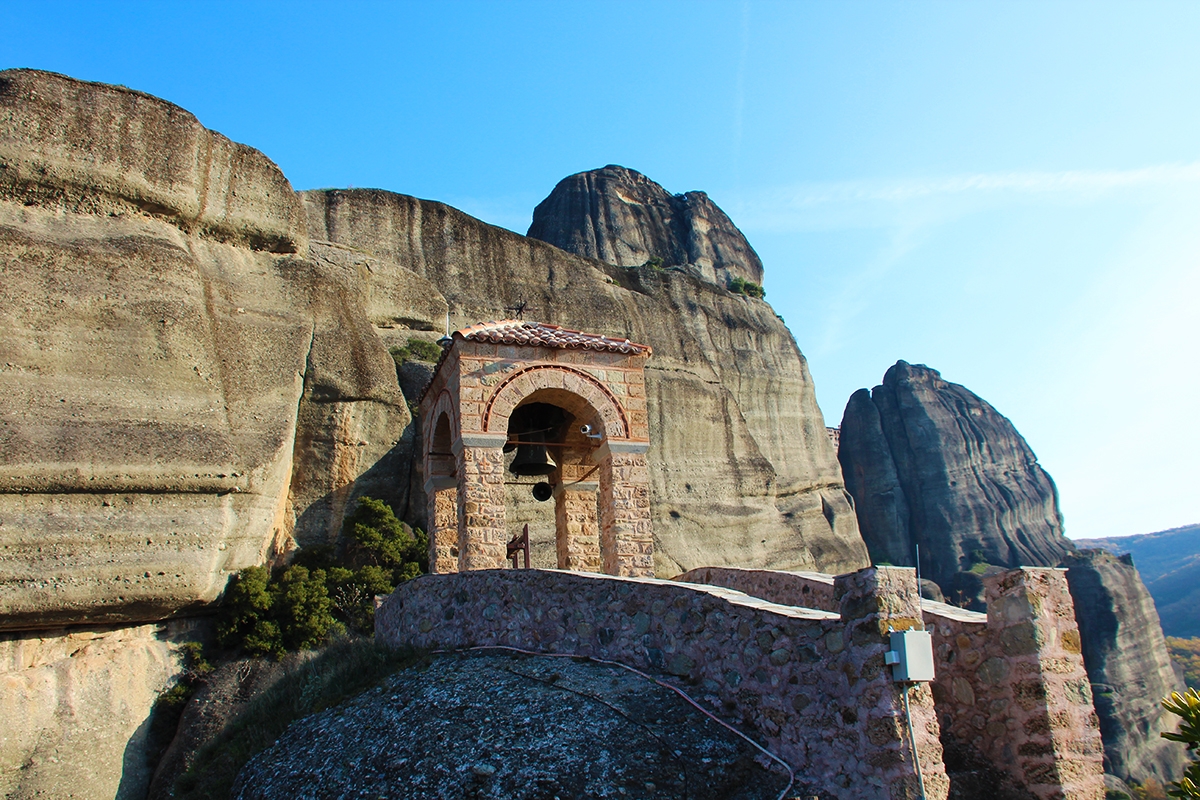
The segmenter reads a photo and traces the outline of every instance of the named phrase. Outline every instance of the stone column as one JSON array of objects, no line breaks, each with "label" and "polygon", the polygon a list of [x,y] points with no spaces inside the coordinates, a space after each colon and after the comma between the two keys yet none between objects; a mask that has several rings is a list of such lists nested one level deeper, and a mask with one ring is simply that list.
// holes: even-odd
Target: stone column
[{"label": "stone column", "polygon": [[458,485],[457,491],[459,571],[502,568],[506,565],[506,549],[504,463],[502,448],[507,438],[507,434],[463,434],[454,447],[457,459]]},{"label": "stone column", "polygon": [[438,475],[427,479],[425,486],[428,502],[427,522],[428,526],[430,552],[429,561],[430,572],[434,574],[444,574],[457,572],[459,567],[458,552],[458,528],[457,477],[446,475]]},{"label": "stone column", "polygon": [[927,800],[946,800],[950,783],[945,771],[939,727],[929,684],[912,684],[908,696],[915,742],[910,740],[903,696],[904,684],[895,683],[883,657],[890,648],[889,631],[924,628],[915,568],[872,567],[835,577],[835,594],[845,626],[846,662],[842,667],[856,689],[858,707],[855,712],[855,730],[847,728],[847,735],[859,737],[858,752],[874,753],[868,770],[890,788],[888,796],[896,800],[916,800],[922,796],[914,756],[919,762]]},{"label": "stone column", "polygon": [[988,614],[988,656],[979,670],[987,682],[979,691],[993,708],[1002,709],[1008,730],[995,738],[987,755],[1037,797],[1046,800],[1098,800],[1104,796],[1101,736],[1082,655],[1080,637],[1064,570],[1053,568],[1020,568],[985,579]]},{"label": "stone column", "polygon": [[600,510],[601,523],[600,544],[604,572],[612,575],[650,577],[654,576],[652,526],[650,513],[649,472],[645,457],[649,443],[617,440],[606,440],[597,451],[595,458],[599,464]]},{"label": "stone column", "polygon": [[556,512],[556,539],[557,565],[559,569],[592,572],[601,572],[602,568],[597,517],[597,493],[600,483],[593,481],[570,483],[555,486]]}]

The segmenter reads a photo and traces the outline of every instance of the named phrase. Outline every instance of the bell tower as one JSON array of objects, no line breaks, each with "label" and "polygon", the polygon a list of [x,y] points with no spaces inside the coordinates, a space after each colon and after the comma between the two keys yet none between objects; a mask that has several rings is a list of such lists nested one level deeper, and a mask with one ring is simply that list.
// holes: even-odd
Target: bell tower
[{"label": "bell tower", "polygon": [[[506,567],[505,474],[546,477],[533,490],[540,499],[555,498],[555,532],[558,568],[631,576],[653,576],[653,549],[646,456],[649,445],[644,366],[652,351],[647,345],[530,321],[501,320],[454,331],[420,404],[430,536],[430,568],[435,573]],[[505,453],[516,451],[507,468]]]}]

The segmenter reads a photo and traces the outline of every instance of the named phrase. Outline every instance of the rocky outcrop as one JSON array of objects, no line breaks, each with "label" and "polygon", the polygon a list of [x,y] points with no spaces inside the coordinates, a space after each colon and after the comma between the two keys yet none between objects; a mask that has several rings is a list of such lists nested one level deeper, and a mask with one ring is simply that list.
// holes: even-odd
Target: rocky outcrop
[{"label": "rocky outcrop", "polygon": [[37,635],[7,635],[0,639],[0,762],[0,796],[14,800],[49,797],[100,800],[145,798],[151,775],[148,749],[149,715],[160,692],[167,687],[180,667],[177,649],[154,625],[133,627],[49,632]]},{"label": "rocky outcrop", "polygon": [[[268,157],[206,129],[184,109],[139,92],[28,70],[0,71],[0,276],[7,301],[0,305],[0,630],[57,656],[13,662],[4,672],[4,743],[5,791],[15,797],[90,781],[104,797],[118,793],[124,758],[142,758],[141,734],[154,697],[180,668],[168,645],[151,641],[144,623],[189,613],[218,597],[231,573],[302,546],[333,542],[355,497],[370,492],[414,520],[422,513],[413,424],[388,348],[414,337],[436,340],[449,320],[459,326],[497,317],[521,299],[542,319],[653,342],[661,357],[648,387],[656,441],[652,457],[662,573],[714,562],[846,571],[867,561],[803,360],[790,335],[764,302],[727,291],[724,276],[738,268],[720,236],[697,239],[692,252],[706,270],[621,269],[489,226],[445,206],[381,192],[321,192],[298,197]],[[42,751],[77,728],[93,741],[85,763]],[[86,657],[65,625],[105,632],[104,658]],[[693,197],[695,231],[725,218]],[[46,700],[48,675],[85,709]],[[26,694],[59,711],[52,721],[19,704]],[[544,511],[523,497],[512,505],[512,520]],[[421,376],[409,375],[405,385],[415,394]]]},{"label": "rocky outcrop", "polygon": [[1084,659],[1103,736],[1105,752],[1105,771],[1122,779],[1144,783],[1149,777],[1161,782],[1178,780],[1186,760],[1182,745],[1161,739],[1159,733],[1174,729],[1174,718],[1159,705],[1159,700],[1173,691],[1182,689],[1173,670],[1154,604],[1130,559],[1098,550],[1085,550],[1067,558],[1064,564],[1082,638]]},{"label": "rocky outcrop", "polygon": [[871,391],[861,390],[851,396],[841,424],[839,456],[847,488],[854,497],[862,535],[874,561],[913,565],[915,545],[920,545],[922,575],[937,582],[952,599],[956,576],[978,565],[1013,566],[1053,566],[1074,549],[1064,535],[1055,486],[1013,424],[986,402],[962,386],[945,381],[936,370],[900,361],[886,372],[883,383]]},{"label": "rocky outcrop", "polygon": [[[2,671],[4,796],[142,797],[148,777],[143,741],[151,704],[179,669],[171,648],[142,623],[180,614],[218,598],[231,572],[283,555],[298,538],[327,542],[341,519],[323,508],[348,501],[360,478],[394,452],[411,420],[383,341],[373,331],[378,296],[370,291],[369,261],[322,253],[310,258],[300,202],[279,169],[260,153],[207,130],[189,112],[138,92],[27,70],[0,72],[0,320],[0,631],[12,631]],[[406,318],[423,317],[423,328],[435,327],[436,294],[412,277],[429,301],[412,303]]]},{"label": "rocky outcrop", "polygon": [[1200,637],[1200,525],[1190,525],[1155,533],[1099,539],[1083,539],[1074,541],[1080,548],[1102,548],[1118,555],[1131,554],[1141,577],[1152,597],[1164,632],[1167,636]]},{"label": "rocky outcrop", "polygon": [[[138,92],[26,70],[0,72],[0,276],[7,300],[0,308],[0,628],[40,628],[60,623],[152,621],[217,598],[229,574],[286,549],[299,511],[290,505],[289,490],[304,503],[307,483],[344,486],[394,447],[409,419],[386,348],[367,322],[371,302],[353,269],[306,258],[307,238],[299,202],[278,168],[260,153],[207,130],[185,110]],[[295,482],[292,467],[311,475],[314,463],[329,476]]]},{"label": "rocky outcrop", "polygon": [[[649,456],[658,574],[671,575],[697,566],[729,564],[842,572],[864,565],[866,556],[816,400],[807,366],[790,333],[765,302],[736,294],[683,270],[627,269],[566,253],[545,243],[486,224],[442,204],[375,190],[301,192],[308,215],[310,239],[343,245],[414,273],[438,288],[449,306],[449,324],[455,328],[512,315],[511,308],[525,302],[527,318],[651,344],[655,350],[646,372],[652,444]],[[553,541],[553,509],[530,500],[527,487],[513,487],[508,499],[508,521],[513,533],[529,521],[536,551],[539,535],[548,553]],[[424,511],[423,494],[416,492],[397,505],[415,522]]]},{"label": "rocky outcrop", "polygon": [[527,657],[502,653],[469,657],[441,656],[394,674],[384,685],[331,709],[298,721],[269,749],[254,757],[242,770],[231,796],[238,798],[293,798],[307,795],[316,784],[324,797],[403,797],[422,800],[451,797],[542,798],[683,796],[700,800],[753,800],[775,798],[790,784],[782,769],[760,757],[753,746],[679,697],[667,687],[615,666],[544,656]]},{"label": "rocky outcrop", "polygon": [[640,266],[652,258],[660,259],[663,266],[682,266],[705,280],[725,285],[733,276],[761,284],[764,271],[759,257],[727,215],[701,191],[673,195],[639,172],[611,164],[603,168],[575,174],[560,181],[549,196],[535,208],[528,236],[554,245],[566,251],[620,266]]}]

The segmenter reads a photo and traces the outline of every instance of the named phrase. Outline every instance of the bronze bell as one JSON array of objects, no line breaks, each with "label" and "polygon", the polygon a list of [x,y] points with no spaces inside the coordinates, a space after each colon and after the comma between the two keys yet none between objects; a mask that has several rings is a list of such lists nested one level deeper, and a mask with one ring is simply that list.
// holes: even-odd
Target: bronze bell
[{"label": "bronze bell", "polygon": [[518,444],[515,457],[510,467],[510,471],[519,476],[534,476],[549,475],[557,469],[557,465],[549,455],[547,448],[544,444]]},{"label": "bronze bell", "polygon": [[556,442],[560,429],[565,421],[565,413],[556,406],[543,403],[530,403],[515,410],[510,418],[509,435],[516,440],[516,453],[509,469],[517,476],[537,476],[548,475],[557,470],[558,466],[550,455],[546,445]]}]

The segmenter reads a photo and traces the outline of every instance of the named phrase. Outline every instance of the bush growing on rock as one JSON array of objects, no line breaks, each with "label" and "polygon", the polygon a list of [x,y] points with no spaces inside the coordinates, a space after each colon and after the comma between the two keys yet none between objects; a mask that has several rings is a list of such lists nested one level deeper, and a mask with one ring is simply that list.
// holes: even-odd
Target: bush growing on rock
[{"label": "bush growing on rock", "polygon": [[252,655],[281,657],[286,651],[315,647],[331,632],[343,629],[332,613],[333,607],[326,584],[327,573],[320,569],[312,570],[300,565],[291,565],[273,578],[265,567],[253,567],[242,571],[232,580],[225,599],[225,618],[218,626],[219,641],[226,646],[244,646]]},{"label": "bush growing on rock", "polygon": [[416,577],[427,567],[428,539],[419,529],[415,531],[397,518],[391,508],[381,501],[363,496],[354,512],[346,521],[342,532],[353,543],[348,554],[353,561],[386,568],[393,571],[396,583]]},{"label": "bush growing on rock", "polygon": [[315,648],[330,635],[350,629],[370,634],[373,627],[374,596],[391,593],[395,586],[426,571],[428,539],[425,533],[398,520],[390,507],[376,499],[364,496],[353,514],[346,521],[342,532],[348,543],[344,559],[335,559],[331,548],[319,547],[300,552],[292,565],[273,574],[265,567],[246,568],[231,580],[225,595],[223,618],[218,626],[219,643],[228,647],[243,646],[251,655],[279,657],[289,651]]},{"label": "bush growing on rock", "polygon": [[729,283],[729,289],[733,293],[760,299],[765,299],[765,291],[761,285],[752,281],[746,280],[740,277],[733,277]]},{"label": "bush growing on rock", "polygon": [[411,336],[403,346],[395,346],[389,349],[389,353],[396,362],[398,366],[406,361],[412,360],[436,363],[442,355],[442,348],[436,343]]}]

